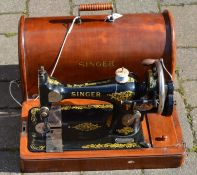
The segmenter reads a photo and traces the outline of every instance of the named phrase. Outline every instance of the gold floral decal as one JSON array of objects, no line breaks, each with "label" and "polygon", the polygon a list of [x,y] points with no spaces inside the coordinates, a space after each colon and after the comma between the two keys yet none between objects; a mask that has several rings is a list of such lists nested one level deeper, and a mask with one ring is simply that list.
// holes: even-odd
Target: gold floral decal
[{"label": "gold floral decal", "polygon": [[135,148],[139,146],[137,143],[107,143],[103,144],[91,144],[82,146],[82,148],[87,149],[104,149],[108,148],[112,149],[119,148]]},{"label": "gold floral decal", "polygon": [[41,151],[45,150],[45,146],[44,145],[36,146],[35,144],[31,144],[30,146],[32,150],[36,150]]},{"label": "gold floral decal", "polygon": [[31,120],[35,125],[37,121],[36,114],[36,113],[40,111],[40,109],[38,108],[34,108],[32,109],[31,110]]},{"label": "gold floral decal", "polygon": [[92,131],[97,129],[101,127],[102,126],[97,125],[99,124],[95,124],[88,122],[90,123],[86,122],[84,123],[82,123],[72,127],[73,128],[77,130],[84,131],[88,132],[86,131]]},{"label": "gold floral decal", "polygon": [[133,128],[129,127],[124,127],[121,129],[117,129],[116,131],[120,134],[128,135],[132,133],[133,132]]},{"label": "gold floral decal", "polygon": [[32,150],[42,151],[45,150],[46,146],[44,145],[38,145],[38,147],[35,143],[35,138],[33,137],[30,147]]},{"label": "gold floral decal", "polygon": [[49,84],[58,85],[62,84],[61,83],[57,81],[57,80],[50,77],[47,78],[49,79],[47,79]]},{"label": "gold floral decal", "polygon": [[103,84],[111,82],[110,80],[105,80],[107,81],[93,82],[86,83],[78,84],[66,84],[67,87],[77,87],[90,86],[96,86],[98,84]]},{"label": "gold floral decal", "polygon": [[111,97],[111,99],[113,99],[117,101],[127,100],[131,98],[133,96],[134,92],[130,91],[127,91],[123,92],[119,92],[118,94],[118,92],[110,94],[107,95]]},{"label": "gold floral decal", "polygon": [[70,110],[74,109],[78,110],[89,109],[112,109],[113,107],[113,105],[109,104],[102,104],[100,105],[82,105],[70,106],[72,105],[64,106],[60,109],[63,110]]}]

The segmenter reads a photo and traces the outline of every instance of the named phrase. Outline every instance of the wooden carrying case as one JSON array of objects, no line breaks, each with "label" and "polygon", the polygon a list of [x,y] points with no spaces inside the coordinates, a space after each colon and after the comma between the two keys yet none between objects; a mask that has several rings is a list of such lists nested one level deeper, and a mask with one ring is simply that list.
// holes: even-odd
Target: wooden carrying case
[{"label": "wooden carrying case", "polygon": [[[177,167],[181,165],[184,158],[185,152],[180,125],[178,119],[177,112],[175,106],[172,116],[166,117],[156,114],[148,114],[142,122],[142,128],[146,142],[152,144],[151,148],[116,150],[74,151],[66,151],[59,153],[29,152],[27,145],[28,140],[27,125],[28,112],[32,107],[39,106],[39,100],[34,100],[33,96],[38,93],[37,80],[38,69],[42,64],[48,72],[51,72],[65,35],[74,17],[56,17],[34,18],[26,18],[22,15],[19,25],[19,58],[24,101],[22,108],[22,126],[20,140],[20,150],[21,168],[23,172],[63,171],[105,170],[145,168],[164,168]],[[69,36],[58,65],[53,76],[64,83],[79,83],[87,81],[103,79],[113,77],[116,69],[123,66],[134,72],[143,80],[146,68],[141,65],[142,60],[148,58],[158,59],[163,58],[166,66],[174,78],[176,54],[176,48],[173,18],[169,11],[157,14],[126,14],[113,22],[104,22],[107,15],[87,16],[81,16],[82,22],[75,24],[73,30]],[[97,102],[77,100],[73,101],[68,101],[69,103],[76,104],[82,104],[97,103]]]}]

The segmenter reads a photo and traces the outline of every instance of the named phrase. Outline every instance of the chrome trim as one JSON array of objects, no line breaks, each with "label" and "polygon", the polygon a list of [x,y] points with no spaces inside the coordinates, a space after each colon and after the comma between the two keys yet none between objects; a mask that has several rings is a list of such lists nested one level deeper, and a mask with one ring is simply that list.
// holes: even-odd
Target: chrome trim
[{"label": "chrome trim", "polygon": [[155,63],[157,70],[158,76],[159,92],[159,98],[158,113],[161,114],[162,114],[164,108],[166,96],[165,80],[164,75],[163,68],[160,60],[156,60],[158,61],[155,61]]}]

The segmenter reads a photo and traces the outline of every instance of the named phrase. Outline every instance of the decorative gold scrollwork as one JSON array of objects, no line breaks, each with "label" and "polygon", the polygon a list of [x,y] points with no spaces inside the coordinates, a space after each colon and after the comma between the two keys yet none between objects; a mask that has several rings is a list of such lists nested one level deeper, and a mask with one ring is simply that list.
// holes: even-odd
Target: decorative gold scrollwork
[{"label": "decorative gold scrollwork", "polygon": [[109,104],[102,104],[98,105],[75,105],[71,106],[71,105],[62,106],[61,109],[62,110],[74,110],[72,109],[76,110],[91,109],[113,109],[113,105]]},{"label": "decorative gold scrollwork", "polygon": [[62,84],[61,83],[57,81],[57,80],[50,77],[47,78],[49,79],[47,79],[49,84],[58,85]]},{"label": "decorative gold scrollwork", "polygon": [[133,128],[129,127],[124,127],[120,129],[115,130],[120,134],[127,135],[128,135],[132,133],[133,132]]},{"label": "decorative gold scrollwork", "polygon": [[126,91],[122,92],[117,92],[110,94],[107,95],[111,97],[111,99],[117,100],[115,101],[119,101],[131,99],[134,93],[135,92],[129,91]]},{"label": "decorative gold scrollwork", "polygon": [[45,148],[45,145],[41,145],[37,146],[35,144],[31,144],[30,147],[32,150],[41,151],[45,150],[46,146]]},{"label": "decorative gold scrollwork", "polygon": [[86,123],[82,123],[72,127],[73,128],[77,130],[84,131],[86,132],[95,130],[101,127],[102,126],[97,125],[99,124],[94,124],[90,122],[84,122]]},{"label": "decorative gold scrollwork", "polygon": [[35,139],[34,136],[30,145],[30,147],[32,150],[39,151],[43,151],[47,148],[46,147],[45,145],[36,145],[35,143]]},{"label": "decorative gold scrollwork", "polygon": [[90,144],[82,146],[82,148],[87,149],[110,149],[125,148],[135,148],[139,146],[138,144],[133,142],[134,143],[113,143],[97,144]]},{"label": "decorative gold scrollwork", "polygon": [[39,108],[34,108],[32,109],[31,110],[31,120],[35,125],[37,123],[37,119],[36,116],[37,112],[41,111],[40,110]]}]

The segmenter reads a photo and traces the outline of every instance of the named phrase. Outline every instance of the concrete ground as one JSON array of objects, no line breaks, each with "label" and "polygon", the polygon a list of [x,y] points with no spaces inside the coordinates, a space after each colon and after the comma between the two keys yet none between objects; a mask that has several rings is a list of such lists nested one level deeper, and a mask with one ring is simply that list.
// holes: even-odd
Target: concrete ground
[{"label": "concrete ground", "polygon": [[[183,175],[187,174],[192,175],[197,175],[197,0],[112,0],[115,5],[115,9],[120,13],[132,13],[147,12],[149,13],[160,12],[167,8],[174,14],[176,26],[177,44],[177,57],[176,80],[175,82],[176,90],[175,94],[180,120],[187,149],[187,153],[186,160],[183,166],[175,169],[139,170],[87,172],[57,173],[50,173],[53,174],[119,174],[144,175]],[[105,2],[108,0],[24,0],[0,0],[0,83],[0,90],[1,94],[0,103],[0,174],[20,174],[19,163],[19,136],[20,114],[20,109],[15,102],[12,101],[9,95],[8,86],[9,81],[15,79],[19,78],[17,44],[18,26],[18,21],[21,15],[30,16],[77,15],[76,4],[94,2]],[[13,89],[15,95],[18,99],[22,99],[19,88],[15,87]],[[45,173],[36,173],[40,175]]]}]

